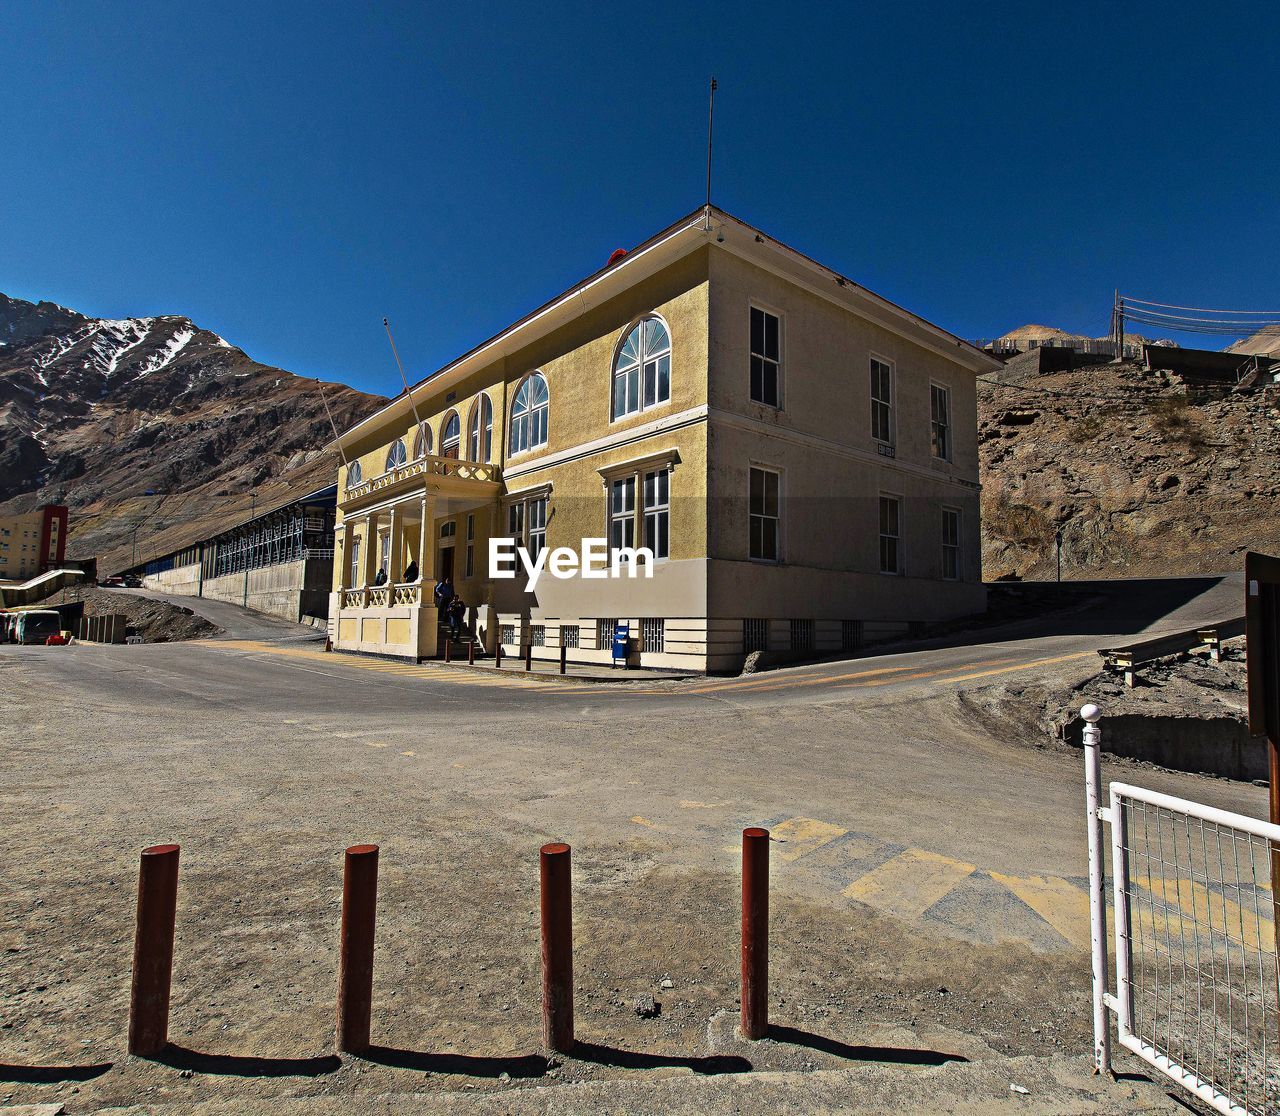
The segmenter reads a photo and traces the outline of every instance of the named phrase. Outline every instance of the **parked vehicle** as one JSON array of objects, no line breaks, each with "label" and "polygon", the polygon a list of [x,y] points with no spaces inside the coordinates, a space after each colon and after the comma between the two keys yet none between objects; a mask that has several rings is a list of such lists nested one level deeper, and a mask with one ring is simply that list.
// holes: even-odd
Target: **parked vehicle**
[{"label": "parked vehicle", "polygon": [[50,610],[31,610],[13,614],[16,618],[16,622],[13,641],[23,645],[44,644],[49,636],[61,634],[61,617],[58,612]]},{"label": "parked vehicle", "polygon": [[118,575],[115,575],[107,577],[101,581],[100,586],[106,588],[116,588],[125,586],[125,579]]},{"label": "parked vehicle", "polygon": [[142,588],[143,584],[142,579],[136,575],[125,575],[123,578],[123,586],[129,588]]}]

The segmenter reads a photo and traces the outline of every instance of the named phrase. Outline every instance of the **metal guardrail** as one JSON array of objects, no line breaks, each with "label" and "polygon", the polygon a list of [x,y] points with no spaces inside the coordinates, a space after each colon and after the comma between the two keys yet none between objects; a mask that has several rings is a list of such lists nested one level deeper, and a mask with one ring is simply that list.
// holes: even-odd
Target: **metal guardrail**
[{"label": "metal guardrail", "polygon": [[1126,686],[1136,686],[1138,667],[1154,661],[1207,646],[1214,662],[1220,661],[1222,641],[1245,634],[1245,619],[1241,616],[1210,626],[1162,635],[1123,647],[1104,649],[1098,652],[1107,667],[1124,671]]}]

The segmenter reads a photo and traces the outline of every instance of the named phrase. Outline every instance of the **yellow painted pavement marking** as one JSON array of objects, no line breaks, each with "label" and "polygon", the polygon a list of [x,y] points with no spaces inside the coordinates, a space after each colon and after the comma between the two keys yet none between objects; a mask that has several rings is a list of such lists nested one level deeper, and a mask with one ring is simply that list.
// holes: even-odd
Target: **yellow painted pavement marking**
[{"label": "yellow painted pavement marking", "polygon": [[1034,876],[1023,878],[993,872],[989,873],[992,878],[1005,886],[1071,944],[1082,949],[1089,949],[1091,944],[1089,900],[1087,892],[1064,879],[1052,876]]},{"label": "yellow painted pavement marking", "polygon": [[680,800],[679,807],[686,809],[716,809],[728,804],[726,803],[708,803],[691,800]]},{"label": "yellow painted pavement marking", "polygon": [[[1174,936],[1190,931],[1182,929],[1181,923],[1193,920],[1205,930],[1212,926],[1215,938],[1225,934],[1237,943],[1242,942],[1250,949],[1274,954],[1276,947],[1271,921],[1267,916],[1270,912],[1270,904],[1259,903],[1258,908],[1261,918],[1256,917],[1253,911],[1238,905],[1221,894],[1190,879],[1167,880],[1161,891],[1150,890],[1157,904],[1180,907],[1186,918],[1175,918],[1175,912],[1165,911],[1158,905],[1153,909],[1139,897],[1134,905],[1147,920],[1154,919],[1161,924],[1158,931],[1162,936],[1166,931]],[[1139,881],[1138,888],[1148,891]]]},{"label": "yellow painted pavement marking", "polygon": [[770,830],[772,840],[783,843],[785,847],[778,851],[778,856],[785,861],[795,861],[848,832],[845,828],[811,818],[797,817],[786,820]]},{"label": "yellow painted pavement marking", "polygon": [[975,871],[977,867],[925,850],[910,848],[876,868],[845,888],[843,896],[873,906],[902,918],[917,918]]},{"label": "yellow painted pavement marking", "polygon": [[400,753],[402,756],[412,757],[416,756],[416,752],[411,750],[407,750]]},{"label": "yellow painted pavement marking", "polygon": [[642,816],[637,815],[630,818],[630,821],[635,824],[651,828],[656,828],[655,823]]},{"label": "yellow painted pavement marking", "polygon": [[383,749],[389,746],[386,742],[380,742],[366,741],[365,745],[369,747]]}]

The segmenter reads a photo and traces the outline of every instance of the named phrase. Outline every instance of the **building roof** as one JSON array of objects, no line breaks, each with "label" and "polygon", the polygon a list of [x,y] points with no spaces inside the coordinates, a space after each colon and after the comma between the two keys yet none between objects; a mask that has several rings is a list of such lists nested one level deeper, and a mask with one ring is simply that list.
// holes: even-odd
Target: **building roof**
[{"label": "building roof", "polygon": [[976,373],[996,370],[1002,362],[955,335],[879,295],[715,206],[702,206],[622,255],[614,254],[609,263],[511,325],[418,382],[366,418],[341,433],[335,443],[346,448],[394,417],[412,417],[413,404],[452,385],[489,363],[523,347],[707,244],[744,258],[870,320],[907,339],[951,358]]}]

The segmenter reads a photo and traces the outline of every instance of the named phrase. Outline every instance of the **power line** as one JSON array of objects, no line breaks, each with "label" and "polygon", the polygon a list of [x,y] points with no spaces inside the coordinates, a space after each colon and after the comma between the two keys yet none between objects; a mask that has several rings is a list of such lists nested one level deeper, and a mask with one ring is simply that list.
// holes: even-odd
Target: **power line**
[{"label": "power line", "polygon": [[1280,311],[1270,312],[1239,311],[1233,310],[1218,310],[1159,303],[1146,300],[1137,299],[1130,296],[1124,296],[1123,301],[1125,305],[1133,303],[1165,309],[1184,310],[1200,313],[1223,314],[1246,316],[1270,317],[1280,319]]}]

